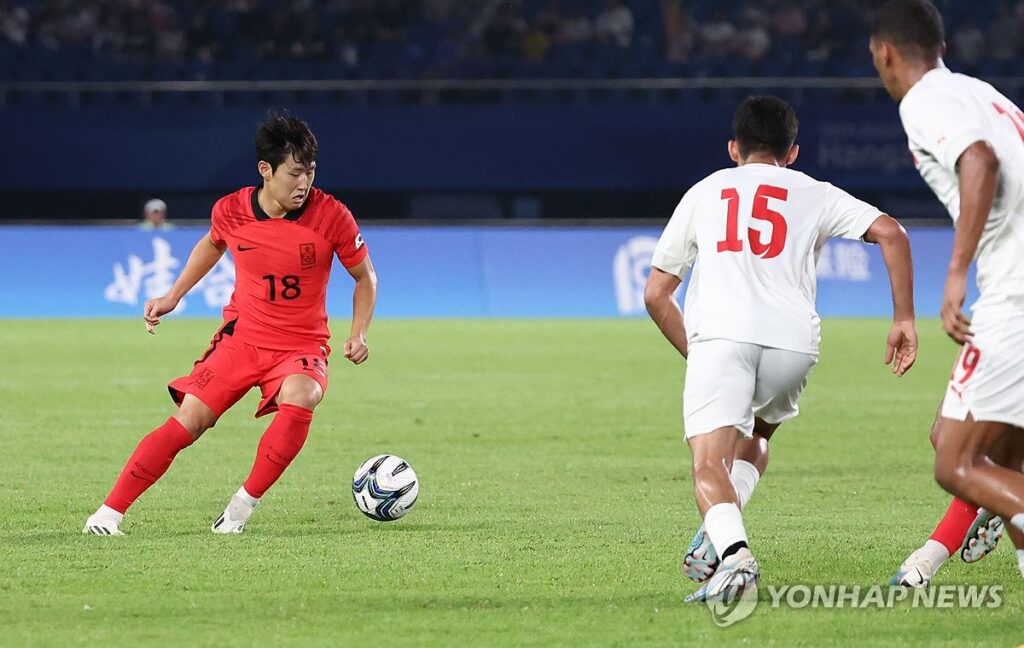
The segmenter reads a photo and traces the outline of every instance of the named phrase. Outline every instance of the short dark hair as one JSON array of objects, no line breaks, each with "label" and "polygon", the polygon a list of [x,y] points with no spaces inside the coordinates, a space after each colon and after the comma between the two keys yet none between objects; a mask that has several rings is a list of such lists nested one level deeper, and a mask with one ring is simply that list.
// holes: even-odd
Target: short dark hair
[{"label": "short dark hair", "polygon": [[269,110],[265,120],[259,125],[255,139],[255,145],[257,161],[267,161],[271,166],[273,171],[290,155],[300,164],[310,167],[316,160],[318,149],[317,142],[307,123],[287,114],[280,114],[274,110]]},{"label": "short dark hair", "polygon": [[744,100],[737,109],[732,124],[733,137],[739,148],[740,155],[744,157],[754,152],[768,152],[778,159],[785,157],[796,140],[799,127],[799,123],[793,108],[785,101],[777,97],[770,96],[751,96]]},{"label": "short dark hair", "polygon": [[891,0],[880,9],[876,15],[871,28],[871,37],[888,41],[903,53],[910,52],[919,53],[929,57],[940,56],[945,39],[943,20],[937,8],[929,0]]}]

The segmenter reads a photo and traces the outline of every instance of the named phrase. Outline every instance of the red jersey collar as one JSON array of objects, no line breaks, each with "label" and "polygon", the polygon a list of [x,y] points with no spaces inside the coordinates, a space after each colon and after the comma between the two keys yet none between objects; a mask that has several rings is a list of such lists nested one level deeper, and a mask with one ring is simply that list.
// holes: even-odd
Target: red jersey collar
[{"label": "red jersey collar", "polygon": [[[258,221],[271,220],[273,219],[263,210],[258,201],[258,197],[261,187],[254,187],[251,196],[251,205],[254,216]],[[309,202],[308,195],[306,201],[296,210],[286,213],[283,217],[284,220],[297,221],[303,214]]]}]

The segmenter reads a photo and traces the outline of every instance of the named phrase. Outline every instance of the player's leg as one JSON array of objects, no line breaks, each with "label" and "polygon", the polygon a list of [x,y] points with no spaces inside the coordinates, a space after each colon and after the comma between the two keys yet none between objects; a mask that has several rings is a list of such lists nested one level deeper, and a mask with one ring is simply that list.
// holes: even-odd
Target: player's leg
[{"label": "player's leg", "polygon": [[[769,424],[760,419],[755,419],[752,438],[739,438],[736,445],[730,476],[737,495],[737,502],[741,511],[745,508],[767,466],[768,458],[768,442],[779,424]],[[720,560],[702,523],[697,530],[684,557],[683,564],[683,573],[692,581],[702,583],[712,576]]]},{"label": "player's leg", "polygon": [[967,501],[975,502],[1001,517],[1019,529],[1024,530],[1024,477],[1019,467],[1013,468],[998,465],[990,458],[1008,438],[1012,434],[1021,434],[1021,430],[1005,423],[989,421],[975,421],[969,413],[964,421],[947,418],[942,419],[936,454],[935,477],[939,484],[949,492]]},{"label": "player's leg", "polygon": [[[903,562],[891,580],[891,584],[909,587],[926,587],[934,577],[941,566],[960,549],[978,516],[978,507],[959,498],[954,497],[942,518],[933,532],[923,545],[911,553]],[[941,404],[940,402],[929,437],[933,448],[937,447],[941,417]],[[987,535],[984,542],[991,543],[990,551],[994,547],[994,543]]]},{"label": "player's leg", "polygon": [[[1004,522],[1002,518],[982,508],[978,510],[977,514],[964,538],[960,553],[961,559],[965,562],[971,563],[979,561],[994,550],[1004,530]],[[994,450],[990,458],[997,464],[1013,470],[1020,470],[1024,461],[1024,435],[1010,433],[998,448]],[[1020,546],[1015,540],[1015,546]],[[1016,531],[1011,525],[1011,530]]]},{"label": "player's leg", "polygon": [[[767,466],[768,454],[768,442],[781,423],[798,415],[798,402],[810,372],[817,361],[817,355],[800,353],[764,347],[756,364],[755,380],[749,413],[754,417],[753,430],[738,428],[745,432],[744,437],[735,444],[730,472],[730,480],[736,492],[736,502],[740,509],[748,502],[761,475]],[[708,594],[712,595],[720,586],[718,582],[728,577],[729,560],[723,556],[721,565],[707,584]],[[706,556],[711,558],[718,548],[712,533],[708,533],[712,541],[713,551],[707,551]],[[757,570],[756,561],[750,556],[755,574]],[[692,546],[687,558],[699,552],[692,552]]]},{"label": "player's leg", "polygon": [[215,424],[218,416],[195,396],[188,394],[183,400],[178,412],[143,438],[133,452],[104,503],[86,522],[83,532],[98,535],[121,535],[120,527],[125,512],[147,489],[163,476],[179,452],[190,445],[209,428]]},{"label": "player's leg", "polygon": [[247,367],[252,364],[248,349],[232,339],[233,323],[228,323],[217,332],[209,347],[194,365],[191,374],[174,379],[168,386],[169,393],[178,407],[177,412],[162,425],[144,437],[129,459],[108,498],[95,514],[88,519],[83,532],[110,535],[119,530],[125,511],[138,497],[164,474],[177,454],[190,445],[209,428],[213,426],[221,415],[243,396],[254,383]]},{"label": "player's leg", "polygon": [[313,416],[313,411],[322,399],[327,387],[326,358],[316,354],[293,354],[277,362],[260,386],[265,395],[257,416],[277,410],[272,421],[259,441],[252,469],[240,488],[231,498],[223,514],[214,521],[212,529],[215,533],[230,534],[242,533],[261,497],[281,476],[298,454],[306,441]]},{"label": "player's leg", "polygon": [[742,586],[755,582],[758,576],[757,564],[749,548],[731,472],[737,441],[740,435],[750,436],[753,426],[753,414],[750,406],[758,364],[763,349],[759,346],[720,340],[692,344],[687,364],[686,386],[684,392],[684,412],[687,441],[692,452],[695,499],[704,522],[703,529],[715,557],[715,564],[708,567],[715,575],[686,600],[693,601],[724,595],[723,586]]}]

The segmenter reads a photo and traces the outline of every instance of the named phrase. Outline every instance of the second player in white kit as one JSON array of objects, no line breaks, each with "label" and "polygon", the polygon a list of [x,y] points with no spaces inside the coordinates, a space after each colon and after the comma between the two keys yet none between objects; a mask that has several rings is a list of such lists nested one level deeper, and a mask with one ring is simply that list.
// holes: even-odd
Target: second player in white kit
[{"label": "second player in white kit", "polygon": [[[898,376],[910,368],[916,356],[910,249],[906,233],[895,220],[834,186],[785,167],[796,160],[796,118],[788,104],[776,97],[751,97],[738,108],[728,152],[738,166],[716,172],[692,187],[683,197],[656,247],[645,297],[650,314],[666,337],[688,359],[683,399],[685,435],[693,455],[696,500],[705,523],[688,551],[685,570],[692,580],[706,583],[688,601],[729,597],[758,579],[759,569],[749,548],[740,513],[767,462],[767,440],[780,423],[797,415],[799,397],[818,356],[821,323],[815,308],[817,258],[826,241],[834,237],[880,243],[893,290],[894,321],[887,340],[886,362]],[[681,313],[672,295],[689,272],[690,281]]]},{"label": "second player in white kit", "polygon": [[[947,70],[943,62],[945,31],[940,12],[927,0],[891,0],[876,14],[869,45],[875,67],[889,94],[899,105],[899,113],[918,172],[948,210],[956,228],[940,313],[944,331],[962,347],[952,371],[931,436],[936,448],[935,480],[956,497],[934,534],[902,564],[892,582],[911,586],[926,586],[939,567],[956,549],[949,540],[965,533],[961,556],[967,563],[979,560],[994,548],[1002,527],[998,515],[1010,523],[1007,528],[1018,550],[1018,564],[1024,572],[1024,289],[1024,112],[987,82]],[[979,298],[973,305],[971,320],[962,313],[970,262],[976,261]],[[971,512],[979,506],[985,507],[970,524]]]}]

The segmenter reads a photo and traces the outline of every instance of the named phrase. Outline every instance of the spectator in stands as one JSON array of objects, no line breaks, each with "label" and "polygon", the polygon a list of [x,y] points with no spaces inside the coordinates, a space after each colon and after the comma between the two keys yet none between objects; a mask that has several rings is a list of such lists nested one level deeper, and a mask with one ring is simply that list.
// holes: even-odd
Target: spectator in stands
[{"label": "spectator in stands", "polygon": [[1022,23],[1013,16],[1006,0],[999,0],[996,11],[996,15],[989,28],[986,41],[988,45],[990,55],[994,60],[1005,61],[1016,60],[1021,43]]},{"label": "spectator in stands", "polygon": [[27,40],[30,21],[30,15],[27,9],[21,6],[17,6],[10,0],[0,0],[0,42],[5,41],[15,45],[24,45]]},{"label": "spectator in stands", "polygon": [[986,45],[984,33],[980,29],[972,17],[967,17],[953,37],[954,48],[953,53],[957,60],[972,68],[978,64],[985,52]]},{"label": "spectator in stands", "polygon": [[594,27],[593,23],[579,4],[574,4],[570,9],[567,17],[561,26],[561,30],[558,37],[558,42],[572,45],[589,43],[594,37]]},{"label": "spectator in stands", "polygon": [[174,225],[167,221],[167,205],[162,199],[154,198],[146,202],[143,211],[143,218],[138,227],[143,230],[167,230],[174,229]]},{"label": "spectator in stands", "polygon": [[772,30],[781,37],[800,37],[808,30],[808,21],[804,11],[794,0],[785,0],[776,8],[771,17]]},{"label": "spectator in stands", "polygon": [[605,0],[603,11],[599,13],[595,22],[595,31],[598,41],[613,44],[625,49],[629,48],[632,43],[634,28],[634,17],[631,9],[620,0]]},{"label": "spectator in stands", "polygon": [[723,8],[719,8],[710,20],[700,27],[699,33],[701,45],[708,54],[715,56],[724,56],[730,53],[734,46],[737,30],[729,19],[728,11]]},{"label": "spectator in stands", "polygon": [[840,49],[842,40],[837,32],[835,24],[829,12],[825,10],[820,10],[815,15],[803,39],[803,49],[806,60],[811,61],[823,61],[830,58]]},{"label": "spectator in stands", "polygon": [[522,45],[527,26],[525,21],[519,13],[517,6],[507,2],[502,2],[495,10],[483,31],[482,38],[486,53],[492,57],[501,60],[518,59],[522,51]]},{"label": "spectator in stands", "polygon": [[665,59],[674,63],[684,63],[689,61],[695,42],[695,26],[688,13],[682,5],[681,0],[661,0],[665,45]]},{"label": "spectator in stands", "polygon": [[754,62],[762,61],[767,55],[771,48],[772,43],[771,36],[766,26],[765,21],[759,13],[750,13],[744,16],[742,25],[735,37],[735,52],[745,59]]}]

